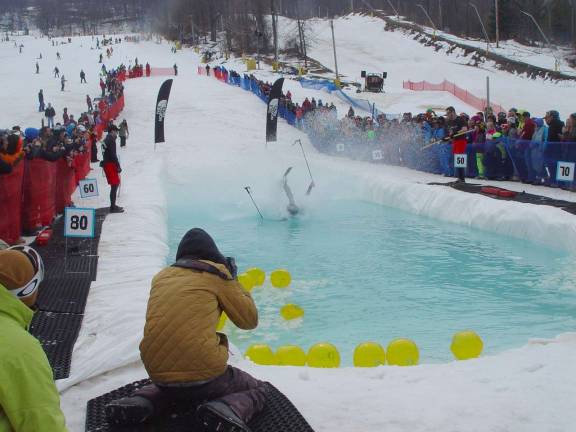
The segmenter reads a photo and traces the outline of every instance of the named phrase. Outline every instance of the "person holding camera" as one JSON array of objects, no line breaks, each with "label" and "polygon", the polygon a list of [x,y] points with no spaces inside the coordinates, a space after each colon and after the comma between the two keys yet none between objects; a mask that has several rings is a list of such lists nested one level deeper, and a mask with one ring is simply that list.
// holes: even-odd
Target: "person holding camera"
[{"label": "person holding camera", "polygon": [[121,207],[116,205],[117,194],[120,183],[120,174],[122,170],[117,156],[116,147],[116,140],[119,128],[113,124],[108,127],[108,133],[102,145],[102,150],[103,158],[101,165],[104,170],[108,184],[111,186],[110,195],[110,213],[123,213],[124,209]]},{"label": "person holding camera", "polygon": [[115,423],[130,424],[141,423],[154,416],[164,414],[173,403],[195,405],[200,404],[197,409],[198,418],[209,431],[249,431],[246,424],[265,407],[267,384],[228,364],[228,341],[225,335],[216,331],[222,312],[238,327],[247,330],[254,329],[258,323],[258,313],[250,293],[244,290],[237,279],[237,269],[233,258],[224,257],[209,234],[197,227],[186,233],[179,244],[175,263],[159,272],[153,279],[147,310],[144,336],[140,345],[140,355],[153,384],[139,390],[130,397],[111,402],[106,408],[108,419]]}]

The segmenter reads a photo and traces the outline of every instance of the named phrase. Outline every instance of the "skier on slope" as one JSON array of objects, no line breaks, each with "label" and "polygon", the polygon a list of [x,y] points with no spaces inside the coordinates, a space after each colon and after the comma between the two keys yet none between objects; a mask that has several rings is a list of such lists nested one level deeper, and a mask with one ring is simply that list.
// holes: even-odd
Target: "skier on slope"
[{"label": "skier on slope", "polygon": [[300,211],[299,207],[296,205],[293,194],[288,184],[287,179],[288,174],[292,171],[292,167],[289,167],[285,173],[283,177],[283,188],[289,202],[287,209],[288,213],[292,216],[296,216]]}]

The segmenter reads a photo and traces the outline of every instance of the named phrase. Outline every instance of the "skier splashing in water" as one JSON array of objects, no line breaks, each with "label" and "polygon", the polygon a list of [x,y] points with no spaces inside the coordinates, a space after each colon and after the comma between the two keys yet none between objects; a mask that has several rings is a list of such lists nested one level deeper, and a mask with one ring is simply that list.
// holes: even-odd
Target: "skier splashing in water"
[{"label": "skier splashing in water", "polygon": [[287,177],[291,171],[293,167],[289,167],[286,171],[283,177],[283,188],[285,192],[288,199],[289,203],[287,207],[287,210],[290,215],[294,217],[300,213],[300,208],[296,205],[293,194],[288,184]]}]

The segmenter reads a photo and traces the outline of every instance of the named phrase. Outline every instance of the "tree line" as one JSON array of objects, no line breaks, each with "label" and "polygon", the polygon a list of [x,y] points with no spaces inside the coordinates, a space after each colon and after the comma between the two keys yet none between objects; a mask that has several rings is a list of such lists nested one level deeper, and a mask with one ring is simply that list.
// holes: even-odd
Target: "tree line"
[{"label": "tree line", "polygon": [[[69,26],[81,27],[85,32],[98,31],[98,24],[120,22],[133,22],[174,38],[192,38],[207,37],[214,41],[218,33],[224,35],[226,47],[231,50],[244,52],[267,51],[273,50],[275,45],[273,28],[278,21],[269,17],[279,15],[301,20],[317,17],[333,17],[350,13],[369,13],[375,10],[381,10],[390,15],[398,14],[413,22],[438,28],[461,36],[483,38],[482,20],[491,39],[495,39],[496,23],[495,3],[499,5],[499,30],[501,39],[513,38],[525,43],[542,42],[543,38],[537,27],[526,13],[531,14],[551,41],[557,43],[576,45],[576,0],[474,0],[470,1],[454,0],[161,0],[124,0],[120,2],[113,0],[0,0],[0,11],[7,13],[31,13],[38,28],[47,33],[52,30]],[[297,45],[302,44],[301,27],[300,23],[293,28]]]}]

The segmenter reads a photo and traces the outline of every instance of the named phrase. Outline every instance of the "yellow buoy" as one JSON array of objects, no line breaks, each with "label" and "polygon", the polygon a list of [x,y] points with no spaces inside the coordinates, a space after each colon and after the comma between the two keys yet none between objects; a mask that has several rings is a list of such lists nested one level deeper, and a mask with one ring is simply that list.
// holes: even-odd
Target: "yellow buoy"
[{"label": "yellow buoy", "polygon": [[239,275],[238,276],[238,280],[239,282],[246,291],[251,292],[254,287],[254,283],[252,277],[247,273],[243,273]]},{"label": "yellow buoy", "polygon": [[217,325],[217,331],[221,331],[224,327],[226,323],[228,318],[225,312],[222,312],[219,321]]},{"label": "yellow buoy", "polygon": [[291,282],[291,275],[287,270],[283,269],[274,270],[271,274],[270,279],[272,285],[277,288],[285,288],[289,286]]},{"label": "yellow buoy", "polygon": [[465,360],[479,357],[483,349],[483,342],[479,335],[473,331],[463,331],[455,334],[452,339],[451,350],[457,360]]},{"label": "yellow buoy", "polygon": [[384,365],[386,360],[385,350],[381,345],[375,342],[366,342],[358,345],[354,352],[353,360],[354,366],[359,367],[374,367]]},{"label": "yellow buoy", "polygon": [[280,313],[282,317],[286,320],[291,320],[299,318],[303,316],[304,314],[304,310],[299,306],[295,304],[286,304],[281,308]]},{"label": "yellow buoy", "polygon": [[291,345],[282,346],[277,349],[275,359],[277,365],[286,366],[305,366],[306,362],[306,354],[299,346]]},{"label": "yellow buoy", "polygon": [[246,358],[259,365],[274,365],[275,361],[274,354],[272,350],[269,345],[263,344],[257,344],[249,346],[244,355]]},{"label": "yellow buoy", "polygon": [[417,365],[419,360],[419,351],[417,345],[412,341],[408,339],[396,339],[389,343],[386,351],[388,363],[389,365],[408,366]]},{"label": "yellow buoy", "polygon": [[336,347],[329,343],[317,343],[310,348],[307,355],[307,363],[309,367],[324,368],[337,368],[340,364],[340,356]]},{"label": "yellow buoy", "polygon": [[251,268],[246,271],[247,274],[249,274],[253,281],[254,286],[260,286],[264,284],[266,278],[266,274],[262,269],[258,268]]}]

